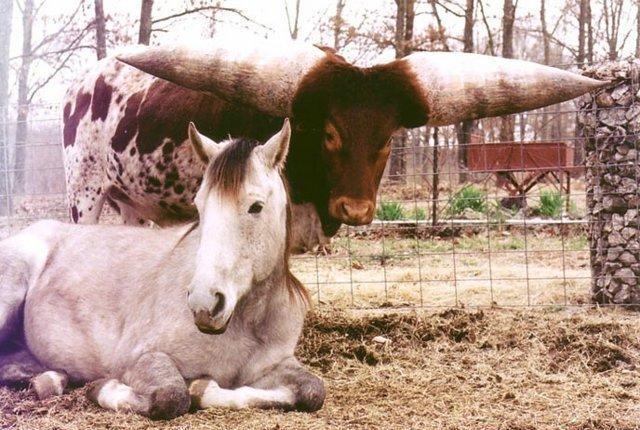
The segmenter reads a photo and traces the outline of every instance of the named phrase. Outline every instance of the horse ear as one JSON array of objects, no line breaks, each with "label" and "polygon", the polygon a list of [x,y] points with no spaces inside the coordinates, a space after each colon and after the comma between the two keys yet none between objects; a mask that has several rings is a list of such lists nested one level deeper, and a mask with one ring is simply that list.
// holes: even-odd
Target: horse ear
[{"label": "horse ear", "polygon": [[290,137],[291,135],[291,129],[289,119],[286,117],[282,129],[264,144],[260,149],[265,158],[269,167],[281,169],[284,165],[289,148]]},{"label": "horse ear", "polygon": [[189,124],[188,133],[191,144],[199,158],[206,164],[219,152],[219,145],[214,141],[199,133],[194,123],[190,122]]}]

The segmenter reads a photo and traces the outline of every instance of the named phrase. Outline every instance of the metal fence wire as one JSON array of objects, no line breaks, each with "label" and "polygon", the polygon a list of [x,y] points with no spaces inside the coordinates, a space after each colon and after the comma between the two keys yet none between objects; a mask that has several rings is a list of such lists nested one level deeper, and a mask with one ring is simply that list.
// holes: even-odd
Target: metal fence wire
[{"label": "metal fence wire", "polygon": [[[501,119],[496,118],[477,121],[463,144],[457,143],[463,133],[456,127],[425,128],[403,131],[395,137],[391,157],[379,190],[376,217],[371,225],[359,227],[343,226],[328,249],[296,256],[292,259],[293,271],[307,287],[319,305],[369,309],[387,307],[516,306],[566,306],[588,304],[591,281],[584,172],[584,143],[576,126],[577,110],[573,101]],[[50,218],[68,220],[62,159],[60,112],[55,106],[31,106],[27,142],[15,144],[16,123],[11,121],[1,125],[2,151],[9,167],[0,172],[4,192],[0,199],[5,212],[0,220],[2,237],[6,237],[35,219]],[[505,125],[512,128],[512,139],[500,139],[500,131]],[[102,214],[105,222],[119,222],[114,214]],[[8,118],[14,118],[15,109],[9,109]]]}]

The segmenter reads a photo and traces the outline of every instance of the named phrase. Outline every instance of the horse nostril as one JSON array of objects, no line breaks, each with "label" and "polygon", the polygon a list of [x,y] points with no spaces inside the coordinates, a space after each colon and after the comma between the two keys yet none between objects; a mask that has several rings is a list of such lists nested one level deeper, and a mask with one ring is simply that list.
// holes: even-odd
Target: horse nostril
[{"label": "horse nostril", "polygon": [[214,296],[216,300],[216,303],[213,310],[212,309],[211,315],[212,317],[216,317],[218,315],[223,312],[225,303],[225,298],[223,294],[219,292],[215,292]]}]

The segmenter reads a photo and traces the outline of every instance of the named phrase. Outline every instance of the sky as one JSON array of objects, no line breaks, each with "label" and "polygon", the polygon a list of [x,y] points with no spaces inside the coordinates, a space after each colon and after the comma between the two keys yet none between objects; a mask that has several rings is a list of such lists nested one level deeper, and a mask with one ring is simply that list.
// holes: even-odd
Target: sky
[{"label": "sky", "polygon": [[[288,2],[290,13],[293,14],[295,0],[225,0],[223,5],[239,9],[259,25],[248,22],[230,13],[224,13],[220,15],[222,21],[216,25],[216,36],[236,40],[258,37],[289,38],[284,2]],[[154,33],[153,44],[196,41],[211,35],[206,21],[200,14],[170,21],[159,26],[162,31]],[[328,35],[323,38],[318,35],[318,25],[323,22],[327,23],[335,9],[335,0],[301,0],[300,39],[316,43],[332,45],[332,41]],[[347,0],[344,15],[346,20],[353,23],[360,23],[366,15],[364,25],[373,28],[383,25],[386,17],[392,17],[394,12],[394,0]],[[140,0],[104,0],[105,14],[118,18],[107,23],[108,30],[116,30],[133,38],[137,37],[137,19],[140,7]],[[95,63],[95,52],[87,50],[45,88],[41,91],[36,99],[38,103],[55,104],[60,100],[70,79],[81,73],[83,69]],[[55,17],[61,14],[71,14],[77,4],[77,0],[35,0],[37,4],[44,1],[40,14],[45,20],[39,20],[34,32],[34,43],[56,28]],[[539,12],[539,0],[519,0],[517,10],[517,21],[524,25],[527,16],[531,16],[532,25],[536,25]],[[154,17],[158,18],[184,9],[189,0],[155,0]],[[502,11],[502,0],[484,0],[485,8],[493,28],[499,28]],[[12,56],[19,57],[21,46],[21,19],[18,9],[14,8],[12,43]],[[450,35],[461,35],[463,26],[463,19],[442,12],[443,24]],[[432,20],[427,2],[423,1],[417,8],[416,32],[423,31]],[[367,58],[352,58],[352,52],[345,52],[348,59],[366,64],[393,59],[393,51],[389,49],[381,53],[373,52]],[[548,21],[554,23],[560,16],[565,0],[547,0]],[[476,39],[485,37],[486,32],[479,17],[475,29]],[[46,67],[36,66],[34,73],[36,79],[49,72]],[[635,35],[632,35],[623,54],[628,55],[635,44]],[[86,0],[86,16],[93,16],[93,0]],[[625,24],[628,28],[633,22],[633,17],[625,16]],[[119,23],[116,28],[116,21],[128,21],[128,25]],[[526,48],[519,54],[527,56]],[[576,30],[569,25],[568,32]],[[14,61],[15,68],[19,61]]]}]

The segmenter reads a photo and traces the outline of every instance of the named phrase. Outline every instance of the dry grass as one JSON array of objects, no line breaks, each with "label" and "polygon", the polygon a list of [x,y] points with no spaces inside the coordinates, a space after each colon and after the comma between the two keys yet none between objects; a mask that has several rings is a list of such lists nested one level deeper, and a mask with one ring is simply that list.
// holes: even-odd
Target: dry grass
[{"label": "dry grass", "polygon": [[461,237],[415,239],[398,237],[373,238],[360,236],[356,233],[343,234],[332,242],[332,254],[325,256],[303,255],[292,259],[294,271],[320,303],[343,307],[367,308],[385,306],[434,306],[447,307],[460,305],[471,306],[523,306],[579,304],[589,300],[590,278],[588,243],[584,234],[574,233],[563,236],[546,232],[511,233],[495,230]]},{"label": "dry grass", "polygon": [[[379,314],[363,316],[338,312],[321,312],[309,318],[299,350],[302,360],[325,379],[329,391],[325,407],[317,413],[311,414],[251,410],[241,411],[214,410],[202,411],[167,422],[153,422],[137,416],[102,411],[84,399],[82,388],[49,401],[37,401],[31,392],[0,389],[0,428],[7,429],[75,430],[80,429],[204,429],[227,428],[252,429],[324,429],[328,428],[351,429],[397,428],[436,429],[637,429],[640,425],[640,371],[640,339],[637,328],[637,315],[620,310],[579,309],[575,310],[511,310],[491,309],[484,311],[447,310],[436,313]],[[376,345],[371,338],[382,334],[392,341],[387,345]]]}]

